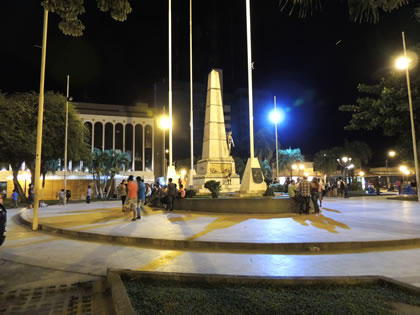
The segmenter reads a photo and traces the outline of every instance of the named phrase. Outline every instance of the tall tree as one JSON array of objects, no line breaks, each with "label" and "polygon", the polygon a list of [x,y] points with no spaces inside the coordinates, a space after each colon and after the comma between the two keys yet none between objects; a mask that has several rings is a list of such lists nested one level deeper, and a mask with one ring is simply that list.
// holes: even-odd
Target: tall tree
[{"label": "tall tree", "polygon": [[279,169],[283,170],[287,170],[290,172],[290,176],[292,176],[292,165],[297,162],[302,161],[304,161],[304,157],[301,153],[301,151],[299,148],[293,149],[289,147],[288,149],[280,150],[279,151]]},{"label": "tall tree", "polygon": [[[399,147],[403,150],[399,150],[399,155],[405,157],[412,157],[411,131],[406,78],[404,71],[392,70],[380,79],[378,83],[373,85],[361,84],[358,85],[358,90],[361,95],[356,101],[356,104],[346,105],[339,106],[339,109],[352,114],[350,122],[345,128],[347,130],[381,130],[385,136],[396,136],[398,139]],[[411,86],[414,115],[420,111],[420,69],[418,66],[410,70]],[[410,49],[420,57],[420,45],[416,45]],[[415,123],[418,124],[418,114],[415,118]]]},{"label": "tall tree", "polygon": [[[35,157],[36,129],[36,116],[38,105],[38,94],[34,92],[26,92],[24,93],[16,93],[8,95],[0,92],[0,124],[8,127],[0,129],[0,145],[2,149],[0,152],[0,160],[9,163],[12,167],[14,185],[23,201],[25,198],[23,191],[17,179],[19,169],[24,161],[33,175],[33,168]],[[44,179],[46,173],[51,167],[50,160],[57,160],[64,157],[65,113],[65,102],[66,98],[60,94],[49,91],[45,93],[45,107],[43,141],[43,147],[41,159],[41,167],[43,171]],[[68,145],[69,149],[68,154],[69,159],[78,160],[82,160],[89,156],[89,151],[87,143],[84,140],[88,135],[87,131],[81,122],[76,111],[70,103],[69,108]],[[34,177],[31,182],[34,183]]]},{"label": "tall tree", "polygon": [[314,157],[314,162],[313,166],[316,171],[319,171],[328,176],[333,174],[336,173],[338,166],[337,159],[340,158],[340,154],[343,148],[339,147],[333,147],[335,148],[324,150],[322,150],[316,153]]},{"label": "tall tree", "polygon": [[[381,11],[386,12],[390,12],[409,4],[409,0],[347,0],[350,18],[354,22],[371,22],[375,23],[379,21],[379,16]],[[312,15],[316,11],[320,11],[326,1],[318,0],[279,0],[279,4],[282,10],[289,9],[289,15],[296,11],[300,18],[304,18],[308,15]],[[414,12],[418,20],[420,21],[420,6],[418,6]]]},{"label": "tall tree", "polygon": [[[84,0],[41,0],[41,5],[49,11],[58,15],[61,19],[58,26],[61,31],[66,35],[77,36],[82,36],[85,27],[79,17],[79,16],[85,12]],[[110,12],[111,17],[115,20],[122,22],[126,20],[128,15],[132,10],[129,0],[97,0],[97,6],[100,11],[105,12]]]}]

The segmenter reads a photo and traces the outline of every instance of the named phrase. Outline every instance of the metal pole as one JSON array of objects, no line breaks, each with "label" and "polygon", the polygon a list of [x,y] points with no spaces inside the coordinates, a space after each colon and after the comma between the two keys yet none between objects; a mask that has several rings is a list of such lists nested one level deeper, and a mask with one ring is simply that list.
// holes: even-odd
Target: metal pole
[{"label": "metal pole", "polygon": [[[410,112],[411,128],[413,145],[414,161],[415,165],[416,181],[416,186],[417,198],[420,203],[420,195],[418,191],[419,187],[420,179],[418,164],[418,158],[416,140],[414,121],[413,110],[412,101],[411,90],[409,72],[408,66],[407,64],[406,70],[407,86],[408,92],[409,106]],[[405,36],[404,32],[402,32],[402,37],[404,52],[404,56],[407,60],[407,53],[406,49]]]},{"label": "metal pole", "polygon": [[193,43],[192,32],[192,0],[190,0],[190,53],[190,146],[191,154],[190,152],[191,158],[191,170],[195,169],[194,168],[194,159],[193,138],[193,64],[192,47]]},{"label": "metal pole", "polygon": [[[276,150],[276,177],[278,178],[279,176],[278,171],[279,167],[278,156],[278,143],[277,126],[277,115],[276,114],[275,126],[275,132]],[[275,115],[276,113],[276,96],[274,96],[274,109]]]},{"label": "metal pole", "polygon": [[48,10],[44,9],[44,18],[43,31],[42,48],[41,65],[40,82],[39,105],[38,111],[37,132],[36,150],[35,173],[35,183],[34,187],[35,193],[34,206],[33,219],[33,223],[32,227],[34,231],[38,229],[38,217],[40,194],[40,168],[41,164],[42,144],[43,113],[44,103],[44,95],[45,75],[46,53],[47,36],[48,20]]},{"label": "metal pole", "polygon": [[169,119],[170,123],[169,130],[169,166],[172,166],[172,23],[171,10],[172,6],[171,4],[171,0],[169,0],[168,25],[169,23],[169,37],[168,41],[169,47]]},{"label": "metal pole", "polygon": [[[67,177],[66,179],[67,171],[67,155],[68,135],[68,110],[69,90],[69,75],[67,75],[67,84],[66,103],[66,109],[65,128],[65,137],[64,162],[65,166],[64,171],[64,191],[66,195],[67,181]],[[64,199],[64,205],[66,205],[66,196]]]},{"label": "metal pole", "polygon": [[252,64],[251,37],[250,4],[250,0],[246,0],[246,15],[247,37],[247,46],[248,68],[248,81],[249,103],[249,112],[250,134],[250,157],[254,159],[254,140],[253,135],[254,137],[253,124],[253,97],[252,74]]},{"label": "metal pole", "polygon": [[[163,132],[163,158],[162,162],[163,170],[163,176],[166,182],[166,149],[166,144],[165,128],[162,128]],[[165,117],[165,106],[163,106],[163,117]]]},{"label": "metal pole", "polygon": [[386,161],[386,166],[387,180],[387,190],[389,187],[388,188],[389,184],[389,178],[388,163],[388,159],[386,159],[385,163]]}]

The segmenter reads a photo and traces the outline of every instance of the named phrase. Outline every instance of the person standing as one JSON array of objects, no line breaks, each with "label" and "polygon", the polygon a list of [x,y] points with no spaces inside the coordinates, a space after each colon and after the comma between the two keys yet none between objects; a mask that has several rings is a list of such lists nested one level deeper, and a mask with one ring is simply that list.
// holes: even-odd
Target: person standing
[{"label": "person standing", "polygon": [[118,188],[118,192],[121,197],[122,207],[122,212],[125,212],[125,203],[127,196],[127,185],[125,179],[124,181],[123,179]]},{"label": "person standing", "polygon": [[300,207],[300,202],[299,197],[296,192],[297,188],[293,179],[288,186],[288,194],[291,199],[294,200],[295,204]]},{"label": "person standing", "polygon": [[322,203],[324,195],[325,195],[325,185],[323,180],[319,179],[318,180],[319,188],[318,192],[319,196],[319,207],[322,207]]},{"label": "person standing", "polygon": [[[311,187],[311,183],[307,180],[307,176],[303,176],[303,180],[300,181],[299,185],[298,190],[302,199],[302,201],[300,209],[300,214],[305,213],[305,214],[309,214],[310,207]],[[305,205],[305,210],[303,209],[303,205]]]},{"label": "person standing", "polygon": [[137,182],[134,181],[134,178],[131,174],[128,179],[127,190],[127,198],[125,203],[125,207],[129,209],[130,212],[131,210],[133,215],[131,221],[135,221],[137,218],[136,208],[137,200],[138,186]]},{"label": "person standing", "polygon": [[177,191],[176,184],[172,183],[172,178],[169,178],[169,183],[167,187],[167,198],[168,202],[167,206],[167,210],[172,211],[173,211],[174,207],[174,201],[177,195]]},{"label": "person standing", "polygon": [[141,209],[144,213],[145,211],[144,207],[146,196],[146,188],[144,182],[144,180],[139,176],[137,176],[136,179],[138,187],[137,198],[137,205],[136,209],[137,213],[137,219],[141,219]]},{"label": "person standing", "polygon": [[64,205],[65,193],[64,189],[61,189],[58,194],[59,200],[59,204]]},{"label": "person standing", "polygon": [[13,190],[12,196],[12,200],[15,207],[16,208],[18,208],[18,194],[16,190]]},{"label": "person standing", "polygon": [[318,182],[317,178],[314,177],[312,180],[311,185],[311,198],[314,206],[315,212],[315,213],[319,213],[318,199],[319,195],[320,186]]},{"label": "person standing", "polygon": [[34,186],[33,184],[29,184],[28,191],[28,198],[29,204],[28,208],[33,208],[35,194],[34,193]]},{"label": "person standing", "polygon": [[86,199],[86,203],[89,204],[90,204],[91,200],[91,187],[89,184],[88,187]]},{"label": "person standing", "polygon": [[70,197],[71,199],[71,190],[67,189],[66,192],[66,204],[70,203],[69,202]]}]

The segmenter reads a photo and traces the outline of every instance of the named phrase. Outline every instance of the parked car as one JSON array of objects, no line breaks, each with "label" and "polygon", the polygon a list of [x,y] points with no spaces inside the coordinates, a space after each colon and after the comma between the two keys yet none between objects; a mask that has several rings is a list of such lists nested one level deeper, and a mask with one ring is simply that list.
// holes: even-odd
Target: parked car
[{"label": "parked car", "polygon": [[5,208],[1,203],[0,206],[0,246],[2,245],[6,237],[6,228],[7,216],[7,212]]}]

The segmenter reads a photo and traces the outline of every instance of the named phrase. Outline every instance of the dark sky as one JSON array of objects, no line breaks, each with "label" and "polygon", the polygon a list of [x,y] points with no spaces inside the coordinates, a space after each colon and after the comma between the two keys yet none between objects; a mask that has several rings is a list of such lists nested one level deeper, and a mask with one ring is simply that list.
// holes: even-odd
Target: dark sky
[{"label": "dark sky", "polygon": [[[354,103],[357,96],[356,87],[359,82],[373,83],[390,69],[391,56],[401,50],[401,31],[405,30],[408,44],[420,41],[419,24],[413,19],[413,5],[388,14],[382,14],[378,25],[349,23],[347,6],[334,3],[315,16],[301,19],[280,11],[277,0],[251,0],[254,73],[254,89],[267,89],[277,96],[279,104],[290,109],[287,122],[280,130],[280,141],[283,146],[300,147],[304,154],[310,155],[319,150],[343,143],[343,139],[362,139],[370,143],[376,152],[376,163],[381,164],[386,149],[394,145],[392,139],[365,132],[346,132],[342,129],[349,119],[349,115],[337,111],[339,105]],[[65,92],[66,74],[71,75],[71,94],[75,100],[101,103],[128,104],[143,102],[153,104],[153,83],[167,77],[168,66],[167,43],[167,0],[131,1],[133,11],[124,23],[113,21],[108,14],[99,12],[95,6],[95,1],[86,1],[86,13],[81,17],[86,27],[84,37],[75,38],[63,35],[58,28],[59,17],[50,13],[47,53],[46,89]],[[247,86],[245,0],[195,0],[194,5],[194,75],[196,82],[205,82],[210,68],[222,68],[224,72],[224,87],[226,92]],[[41,45],[43,13],[38,1],[2,1],[0,5],[1,62],[0,89],[7,92],[31,90],[39,90],[40,49],[33,45]],[[189,71],[188,64],[188,1],[173,1],[174,80],[188,80]],[[266,112],[270,99],[266,104],[255,104],[255,115]]]}]

